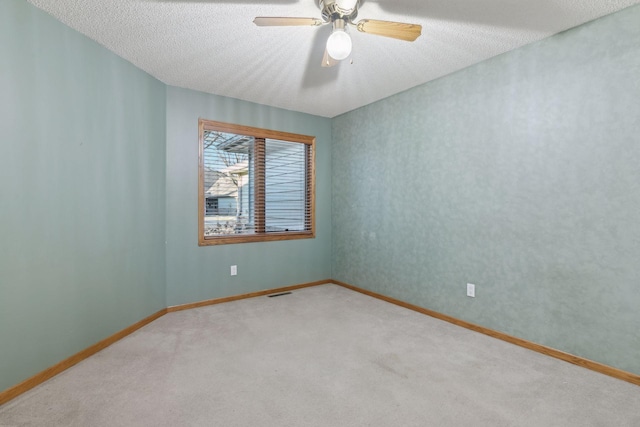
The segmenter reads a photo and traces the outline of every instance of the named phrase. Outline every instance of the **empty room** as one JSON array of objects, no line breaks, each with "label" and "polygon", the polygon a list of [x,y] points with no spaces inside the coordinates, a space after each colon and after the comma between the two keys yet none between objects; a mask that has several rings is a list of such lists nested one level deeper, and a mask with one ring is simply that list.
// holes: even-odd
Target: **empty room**
[{"label": "empty room", "polygon": [[461,0],[1,0],[0,11],[0,426],[640,426],[640,4],[640,0],[587,1]]}]

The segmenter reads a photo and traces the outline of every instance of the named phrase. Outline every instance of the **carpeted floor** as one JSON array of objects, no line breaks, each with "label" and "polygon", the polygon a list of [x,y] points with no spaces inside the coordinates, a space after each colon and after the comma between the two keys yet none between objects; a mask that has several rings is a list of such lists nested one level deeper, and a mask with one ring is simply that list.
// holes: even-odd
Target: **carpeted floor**
[{"label": "carpeted floor", "polygon": [[322,285],[275,298],[261,297],[168,314],[149,325],[0,408],[0,426],[425,426],[640,426],[640,387],[635,386],[333,285]]}]

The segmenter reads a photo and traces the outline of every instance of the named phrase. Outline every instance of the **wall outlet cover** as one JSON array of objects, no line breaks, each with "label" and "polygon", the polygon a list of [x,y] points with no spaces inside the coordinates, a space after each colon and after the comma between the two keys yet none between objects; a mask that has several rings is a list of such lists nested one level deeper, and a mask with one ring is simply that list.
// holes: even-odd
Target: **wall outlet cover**
[{"label": "wall outlet cover", "polygon": [[468,283],[467,286],[467,296],[471,297],[475,297],[475,284]]}]

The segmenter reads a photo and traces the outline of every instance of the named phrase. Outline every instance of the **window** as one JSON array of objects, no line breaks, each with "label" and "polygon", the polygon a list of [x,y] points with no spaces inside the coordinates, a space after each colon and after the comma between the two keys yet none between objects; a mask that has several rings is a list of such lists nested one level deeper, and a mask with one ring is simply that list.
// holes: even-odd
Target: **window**
[{"label": "window", "polygon": [[307,238],[315,237],[314,203],[315,199],[314,165],[315,141],[314,137],[199,119],[199,190],[198,205],[199,227],[199,246],[208,245]]}]

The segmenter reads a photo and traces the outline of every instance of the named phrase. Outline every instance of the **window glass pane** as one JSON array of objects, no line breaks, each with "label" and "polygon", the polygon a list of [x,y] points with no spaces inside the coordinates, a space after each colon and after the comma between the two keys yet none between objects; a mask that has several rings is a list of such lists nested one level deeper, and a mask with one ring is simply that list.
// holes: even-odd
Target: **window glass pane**
[{"label": "window glass pane", "polygon": [[303,144],[267,139],[265,149],[265,232],[302,231],[307,230],[307,219],[306,198],[307,191],[306,184],[307,146]]},{"label": "window glass pane", "polygon": [[252,165],[254,138],[249,136],[213,131],[205,131],[203,145],[205,210],[204,223],[204,236],[214,236],[238,234],[252,234],[254,230],[254,212],[253,205],[254,195]]}]

